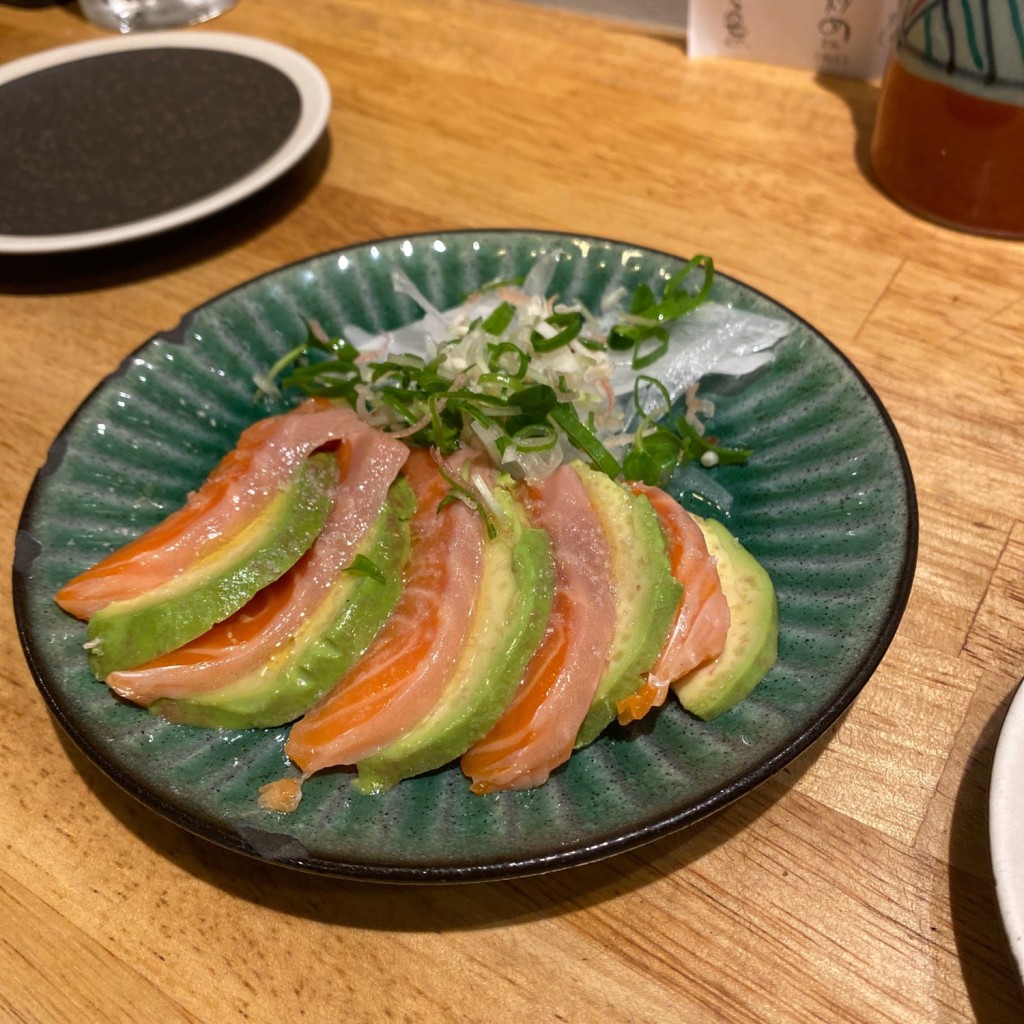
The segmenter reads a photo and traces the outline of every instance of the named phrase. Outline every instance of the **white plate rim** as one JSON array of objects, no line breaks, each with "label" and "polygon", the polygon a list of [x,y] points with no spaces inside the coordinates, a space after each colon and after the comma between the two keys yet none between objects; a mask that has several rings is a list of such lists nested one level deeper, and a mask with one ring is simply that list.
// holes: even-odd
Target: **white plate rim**
[{"label": "white plate rim", "polygon": [[1024,790],[1020,781],[1024,776],[1024,679],[1018,685],[1000,729],[992,767],[989,794],[989,839],[997,901],[1010,948],[1019,973],[1024,977]]},{"label": "white plate rim", "polygon": [[300,116],[286,140],[271,156],[232,183],[190,203],[150,217],[98,229],[47,235],[22,235],[0,234],[0,254],[32,254],[66,252],[110,245],[158,233],[193,222],[248,197],[293,167],[319,138],[327,122],[332,100],[329,83],[319,68],[305,56],[281,44],[242,34],[206,31],[186,34],[177,29],[126,37],[101,38],[51,49],[9,62],[0,68],[0,86],[46,69],[110,53],[168,47],[207,50],[238,54],[259,60],[285,74],[297,89],[300,97]]}]

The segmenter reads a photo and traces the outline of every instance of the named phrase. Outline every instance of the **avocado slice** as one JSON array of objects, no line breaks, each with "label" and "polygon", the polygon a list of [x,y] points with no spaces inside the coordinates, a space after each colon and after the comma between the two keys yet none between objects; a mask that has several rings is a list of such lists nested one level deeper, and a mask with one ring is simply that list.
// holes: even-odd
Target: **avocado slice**
[{"label": "avocado slice", "polygon": [[259,590],[284,573],[312,543],[324,525],[331,509],[330,489],[338,477],[335,456],[326,454],[309,458],[257,516],[233,536],[229,537],[170,581],[143,594],[107,605],[91,617],[87,629],[89,658],[92,671],[101,681],[114,671],[135,667],[189,642],[242,607]]},{"label": "avocado slice", "polygon": [[402,779],[427,772],[457,758],[490,731],[512,699],[532,654],[540,643],[553,603],[554,570],[550,541],[545,531],[527,525],[524,512],[507,490],[499,486],[493,495],[503,511],[498,535],[485,545],[483,573],[469,638],[438,704],[419,724],[382,751],[359,762],[355,789],[367,794],[383,793]]},{"label": "avocado slice", "polygon": [[715,520],[698,519],[710,553],[717,561],[717,567],[730,612],[730,626],[723,651],[715,660],[694,670],[673,684],[673,688],[684,708],[705,720],[711,720],[729,710],[746,697],[769,671],[777,657],[778,633],[778,612],[775,591],[768,573],[725,526]]},{"label": "avocado slice", "polygon": [[598,514],[611,548],[612,568],[616,589],[616,626],[608,665],[575,740],[576,749],[591,743],[617,716],[617,703],[638,689],[660,653],[683,592],[682,585],[674,578],[657,514],[646,497],[634,494],[605,474],[578,463],[573,463]]},{"label": "avocado slice", "polygon": [[185,699],[165,699],[154,702],[149,710],[171,721],[200,727],[240,729],[280,725],[297,719],[321,699],[364,653],[396,604],[403,585],[403,569],[411,548],[409,522],[415,508],[415,498],[407,481],[400,477],[391,487],[386,504],[352,559],[361,555],[378,569],[380,578],[360,572],[343,571],[325,599],[303,625],[293,642],[258,670],[216,690]]}]

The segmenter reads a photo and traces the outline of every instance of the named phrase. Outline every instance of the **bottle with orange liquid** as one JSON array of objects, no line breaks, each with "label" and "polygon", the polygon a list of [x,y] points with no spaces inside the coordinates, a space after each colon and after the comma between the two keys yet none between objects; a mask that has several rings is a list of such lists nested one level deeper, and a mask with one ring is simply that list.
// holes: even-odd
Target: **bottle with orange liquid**
[{"label": "bottle with orange liquid", "polygon": [[914,212],[953,227],[1004,237],[1024,237],[1024,12],[1020,0],[907,0],[903,8],[894,54],[885,75],[871,147],[872,164],[879,183],[896,200]]}]

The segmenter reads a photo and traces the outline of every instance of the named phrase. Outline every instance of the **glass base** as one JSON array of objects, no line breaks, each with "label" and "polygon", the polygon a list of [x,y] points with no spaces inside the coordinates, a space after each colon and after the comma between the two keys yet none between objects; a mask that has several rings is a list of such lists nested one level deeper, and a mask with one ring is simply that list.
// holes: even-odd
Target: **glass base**
[{"label": "glass base", "polygon": [[176,28],[199,23],[216,17],[233,7],[238,0],[78,0],[83,15],[89,22],[107,30],[123,33]]},{"label": "glass base", "polygon": [[1024,238],[1024,192],[1021,187],[1021,169],[1024,164],[1024,103],[1006,104],[956,89],[953,85],[924,78],[910,71],[899,57],[890,64],[882,88],[871,144],[872,169],[879,184],[892,198],[916,214],[943,225],[974,233],[1006,238]]}]

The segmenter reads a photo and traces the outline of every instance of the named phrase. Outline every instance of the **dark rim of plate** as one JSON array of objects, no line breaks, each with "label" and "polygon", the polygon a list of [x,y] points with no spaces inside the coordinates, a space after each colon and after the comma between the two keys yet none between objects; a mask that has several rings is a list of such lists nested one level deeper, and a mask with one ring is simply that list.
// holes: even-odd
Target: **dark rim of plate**
[{"label": "dark rim of plate", "polygon": [[[445,866],[356,862],[297,856],[266,858],[212,818],[201,816],[158,797],[89,743],[65,712],[35,659],[36,641],[29,629],[28,571],[36,553],[16,548],[13,570],[13,599],[18,632],[33,679],[59,723],[85,755],[118,785],[148,807],[192,833],[228,849],[263,861],[317,874],[358,880],[403,883],[438,883],[494,880],[525,876],[588,863],[635,848],[688,826],[733,802],[766,781],[820,739],[843,715],[880,663],[894,637],[909,598],[915,570],[918,542],[918,507],[911,467],[896,427],[877,394],[853,363],[811,324],[763,292],[716,270],[717,276],[776,306],[837,354],[872,402],[891,440],[901,468],[907,512],[907,528],[898,581],[876,633],[826,710],[807,728],[776,749],[756,767],[733,778],[704,799],[625,831],[594,839],[547,854],[518,859],[497,859]],[[157,332],[128,355],[116,369],[102,379],[78,407],[52,442],[45,464],[36,473],[17,524],[20,538],[32,519],[38,493],[62,462],[69,430],[85,412],[95,395],[126,372],[135,356],[157,337],[181,344],[192,317],[202,309],[265,278],[314,261],[382,243],[461,236],[525,235],[542,239],[577,239],[600,245],[626,246],[672,262],[681,257],[664,251],[591,234],[511,228],[477,228],[399,234],[350,244],[285,264],[218,294],[184,315],[174,330]]]}]

